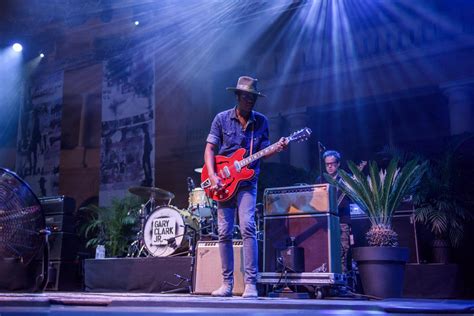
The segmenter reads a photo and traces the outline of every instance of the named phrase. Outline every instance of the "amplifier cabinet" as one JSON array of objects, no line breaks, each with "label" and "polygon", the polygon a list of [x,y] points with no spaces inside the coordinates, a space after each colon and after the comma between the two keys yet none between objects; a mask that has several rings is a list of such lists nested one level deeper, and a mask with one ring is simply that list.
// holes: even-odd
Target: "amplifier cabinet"
[{"label": "amplifier cabinet", "polygon": [[79,239],[77,235],[72,234],[64,232],[53,232],[49,237],[50,255],[49,259],[54,261],[65,260],[75,260],[77,257],[79,245]]},{"label": "amplifier cabinet", "polygon": [[337,216],[327,213],[315,214],[264,217],[264,272],[277,272],[278,268],[277,259],[283,249],[287,248],[291,243],[292,238],[295,246],[303,248],[304,264],[304,272],[318,272],[341,273],[341,256],[340,233],[339,219]]},{"label": "amplifier cabinet", "polygon": [[46,289],[48,290],[61,291],[69,291],[82,290],[82,278],[81,267],[79,261],[50,261],[48,281]]},{"label": "amplifier cabinet", "polygon": [[290,215],[309,214],[328,213],[337,214],[336,195],[336,191],[334,187],[328,184],[320,184],[316,185],[308,185],[287,187],[271,188],[265,189],[264,194],[264,215],[269,216]]},{"label": "amplifier cabinet", "polygon": [[[193,292],[196,294],[209,294],[220,287],[222,283],[222,273],[220,256],[219,251],[219,246],[217,241],[200,241],[197,243],[196,254],[196,262],[194,272]],[[244,274],[243,251],[243,242],[240,240],[233,241],[234,259],[234,280],[233,295],[241,295],[244,290]]]},{"label": "amplifier cabinet", "polygon": [[49,214],[45,215],[45,221],[46,225],[50,230],[52,232],[65,232],[73,234],[75,233],[74,218],[72,215],[66,214]]},{"label": "amplifier cabinet", "polygon": [[54,214],[73,214],[75,210],[75,201],[73,198],[65,196],[52,196],[50,197],[45,197],[39,198],[39,200],[45,215]]}]

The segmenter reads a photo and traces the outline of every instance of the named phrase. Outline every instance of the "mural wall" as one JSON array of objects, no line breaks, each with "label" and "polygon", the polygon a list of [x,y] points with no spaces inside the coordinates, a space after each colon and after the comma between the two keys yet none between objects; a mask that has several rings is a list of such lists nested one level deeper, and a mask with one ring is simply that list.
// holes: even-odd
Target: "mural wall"
[{"label": "mural wall", "polygon": [[102,98],[102,120],[100,168],[100,186],[99,201],[100,205],[108,205],[114,197],[123,197],[131,186],[153,186],[155,133],[154,116],[155,101],[154,94],[154,65],[153,56],[148,56],[141,53],[126,53],[108,60],[104,65],[104,72]]},{"label": "mural wall", "polygon": [[16,171],[31,187],[38,196],[49,196],[58,194],[59,180],[59,169],[61,142],[61,120],[63,101],[63,95],[64,73],[61,71],[55,73],[42,76],[35,78],[25,90],[25,101],[20,112],[17,148]]}]

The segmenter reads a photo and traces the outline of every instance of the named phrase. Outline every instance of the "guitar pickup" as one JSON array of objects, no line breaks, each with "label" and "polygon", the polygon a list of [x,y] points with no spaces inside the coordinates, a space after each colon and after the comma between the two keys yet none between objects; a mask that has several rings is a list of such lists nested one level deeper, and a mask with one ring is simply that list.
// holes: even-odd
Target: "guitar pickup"
[{"label": "guitar pickup", "polygon": [[234,167],[238,173],[239,172],[241,171],[241,167],[239,161],[235,161],[234,163]]},{"label": "guitar pickup", "polygon": [[229,178],[231,174],[229,169],[226,165],[222,170],[222,174],[224,175],[224,178]]}]

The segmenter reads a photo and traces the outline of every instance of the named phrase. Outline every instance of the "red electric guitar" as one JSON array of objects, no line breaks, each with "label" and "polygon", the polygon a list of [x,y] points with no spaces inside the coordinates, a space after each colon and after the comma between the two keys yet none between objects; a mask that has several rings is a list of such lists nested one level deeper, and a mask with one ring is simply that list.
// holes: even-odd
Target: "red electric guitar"
[{"label": "red electric guitar", "polygon": [[[222,188],[218,190],[211,189],[211,183],[206,165],[203,166],[201,177],[201,187],[204,189],[207,196],[215,201],[222,202],[229,200],[234,194],[240,182],[250,179],[254,176],[255,171],[246,166],[259,159],[276,151],[278,147],[276,142],[275,143],[245,158],[244,157],[246,150],[243,148],[238,149],[235,153],[228,157],[220,155],[215,155],[215,171],[222,180]],[[286,142],[307,140],[311,134],[311,130],[308,128],[303,128],[286,137]]]}]

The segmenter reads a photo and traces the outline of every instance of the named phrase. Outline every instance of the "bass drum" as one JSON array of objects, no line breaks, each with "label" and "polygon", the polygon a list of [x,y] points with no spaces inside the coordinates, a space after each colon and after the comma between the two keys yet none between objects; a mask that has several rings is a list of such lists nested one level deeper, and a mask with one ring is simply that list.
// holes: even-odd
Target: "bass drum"
[{"label": "bass drum", "polygon": [[178,255],[186,252],[189,248],[189,239],[192,235],[192,230],[198,231],[199,227],[199,221],[197,217],[192,215],[187,211],[178,209],[172,206],[162,206],[155,209],[149,216],[146,221],[143,234],[145,247],[150,255],[156,257],[163,257],[173,255]]}]

